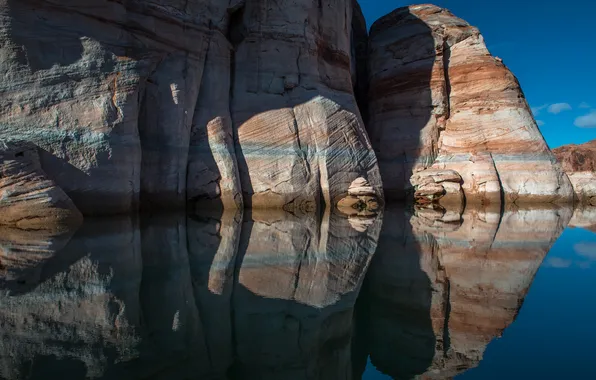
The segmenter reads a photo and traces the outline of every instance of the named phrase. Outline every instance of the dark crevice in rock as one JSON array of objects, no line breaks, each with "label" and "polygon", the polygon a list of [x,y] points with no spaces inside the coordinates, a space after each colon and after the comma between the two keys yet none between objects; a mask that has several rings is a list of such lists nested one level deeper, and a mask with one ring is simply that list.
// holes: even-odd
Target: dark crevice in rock
[{"label": "dark crevice in rock", "polygon": [[447,357],[450,347],[451,343],[450,341],[449,324],[451,309],[451,287],[450,280],[447,278],[445,281],[446,290],[444,296],[445,307],[444,312],[443,339],[443,353],[444,357]]},{"label": "dark crevice in rock", "polygon": [[368,122],[368,89],[369,85],[368,64],[368,42],[369,38],[366,23],[360,7],[357,0],[352,0],[353,10],[351,24],[351,47],[353,78],[353,89],[357,104],[366,128]]},{"label": "dark crevice in rock", "polygon": [[[496,174],[496,176],[499,182],[500,205],[500,211],[499,220],[496,231],[498,231],[501,225],[502,220],[505,210],[505,192],[501,178],[497,167],[493,157],[490,153],[490,158]],[[495,236],[493,236],[493,242],[496,236],[496,232],[495,231]]]},{"label": "dark crevice in rock", "polygon": [[446,40],[443,43],[443,63],[444,77],[446,89],[446,103],[447,101],[446,107],[445,120],[449,119],[451,112],[451,85],[449,72],[451,53],[451,48]]},{"label": "dark crevice in rock", "polygon": [[230,42],[234,47],[235,50],[239,44],[246,38],[246,31],[243,20],[245,8],[243,3],[239,6],[228,10],[229,14],[229,20],[227,33],[227,37]]}]

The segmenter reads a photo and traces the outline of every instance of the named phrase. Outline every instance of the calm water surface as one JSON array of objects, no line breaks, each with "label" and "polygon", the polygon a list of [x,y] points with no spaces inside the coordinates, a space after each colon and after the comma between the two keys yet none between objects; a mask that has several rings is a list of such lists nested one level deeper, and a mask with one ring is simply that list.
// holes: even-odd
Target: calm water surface
[{"label": "calm water surface", "polygon": [[596,378],[596,366],[592,365],[596,334],[596,209],[518,209],[501,213],[471,208],[460,214],[391,207],[376,217],[353,216],[348,218],[328,212],[321,216],[255,212],[146,216],[141,218],[89,219],[76,231],[40,232],[0,228],[0,379],[411,379]]}]

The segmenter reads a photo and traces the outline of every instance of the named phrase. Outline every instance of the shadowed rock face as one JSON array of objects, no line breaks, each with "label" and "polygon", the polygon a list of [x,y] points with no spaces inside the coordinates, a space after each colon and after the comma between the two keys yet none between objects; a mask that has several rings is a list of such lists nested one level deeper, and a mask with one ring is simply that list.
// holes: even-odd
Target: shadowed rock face
[{"label": "shadowed rock face", "polygon": [[43,232],[26,236],[3,234],[0,243],[0,323],[2,327],[0,345],[0,377],[4,379],[29,379],[50,377],[124,379],[159,378],[321,378],[351,378],[350,344],[353,322],[353,307],[380,232],[381,218],[372,218],[364,229],[354,229],[347,217],[328,213],[319,219],[309,215],[298,216],[281,212],[243,215],[240,211],[213,212],[190,216],[177,214],[145,216],[138,221],[130,218],[88,219],[74,235],[49,235]]},{"label": "shadowed rock face", "polygon": [[587,143],[579,145],[567,145],[554,149],[553,152],[561,164],[564,170],[567,174],[573,186],[577,198],[581,204],[596,206],[596,139]]},{"label": "shadowed rock face", "polygon": [[[3,99],[0,109],[0,140],[30,143],[40,148],[42,169],[71,198],[84,215],[124,213],[135,209],[183,208],[187,202],[227,208],[243,208],[243,193],[247,204],[256,207],[295,209],[316,209],[323,200],[330,207],[346,196],[350,183],[361,176],[373,186],[378,199],[382,199],[381,179],[353,93],[360,69],[356,61],[363,62],[362,49],[352,54],[352,39],[366,40],[366,30],[352,34],[352,1],[332,0],[277,1],[274,7],[264,0],[228,1],[205,0],[146,2],[138,1],[116,2],[105,0],[68,1],[38,0],[1,0],[0,11],[2,40],[0,70]],[[362,14],[356,13],[354,25],[361,27]]]},{"label": "shadowed rock face", "polygon": [[457,171],[463,179],[462,187],[468,203],[488,204],[501,203],[501,198],[508,203],[549,202],[571,202],[572,190],[568,179],[556,163],[537,127],[517,80],[499,59],[490,55],[478,30],[444,9],[431,5],[415,5],[397,10],[377,21],[371,29],[369,45],[369,121],[367,125],[374,148],[378,155],[385,191],[389,199],[404,199],[411,190],[409,180],[412,174],[427,168]]},{"label": "shadowed rock face", "polygon": [[364,321],[358,327],[365,330],[367,352],[378,370],[396,378],[411,378],[418,375],[431,379],[449,378],[478,365],[489,342],[502,334],[503,330],[514,321],[535,274],[550,248],[567,224],[571,216],[571,209],[523,209],[505,212],[503,216],[489,211],[468,209],[458,222],[443,222],[439,217],[435,220],[419,211],[410,214],[401,209],[389,208],[385,213],[385,224],[358,303],[357,312]]}]

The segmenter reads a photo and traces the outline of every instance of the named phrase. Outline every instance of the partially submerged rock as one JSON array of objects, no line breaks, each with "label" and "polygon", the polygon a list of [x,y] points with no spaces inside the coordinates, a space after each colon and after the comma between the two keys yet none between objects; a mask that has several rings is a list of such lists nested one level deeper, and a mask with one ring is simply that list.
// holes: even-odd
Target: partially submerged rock
[{"label": "partially submerged rock", "polygon": [[46,175],[40,166],[38,152],[36,147],[27,143],[5,143],[0,141],[0,225],[23,229],[45,230],[60,229],[80,223],[82,216],[67,195],[52,181]]},{"label": "partially submerged rock", "polygon": [[416,173],[411,177],[410,182],[414,189],[414,195],[415,203],[419,204],[438,203],[444,206],[455,207],[463,210],[464,202],[464,193],[461,186],[462,180],[461,176],[456,171],[450,170],[438,170],[428,169]]},{"label": "partially submerged rock", "polygon": [[365,218],[375,216],[379,211],[382,205],[377,197],[377,194],[374,188],[370,185],[368,181],[363,178],[359,177],[351,183],[348,189],[348,195],[340,200],[337,204],[338,210],[351,217],[352,222],[354,222],[360,217]]}]

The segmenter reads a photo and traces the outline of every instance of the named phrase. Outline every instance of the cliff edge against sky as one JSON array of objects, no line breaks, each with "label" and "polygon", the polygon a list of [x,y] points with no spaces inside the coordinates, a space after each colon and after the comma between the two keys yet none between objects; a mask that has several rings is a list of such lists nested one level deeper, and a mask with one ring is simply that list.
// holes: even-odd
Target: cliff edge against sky
[{"label": "cliff edge against sky", "polygon": [[[183,208],[190,205],[232,208],[270,208],[307,212],[340,205],[375,212],[385,197],[403,199],[417,191],[420,197],[472,203],[569,202],[572,198],[572,188],[541,136],[514,75],[486,49],[479,31],[441,8],[430,5],[403,7],[376,22],[369,37],[358,5],[349,0],[281,0],[272,5],[262,0],[167,0],[159,3],[106,1],[2,0],[0,4],[0,74],[0,141],[6,146],[30,146],[35,153],[22,156],[0,146],[2,165],[11,167],[31,157],[38,165],[35,179],[50,184],[36,193],[37,203],[24,196],[15,200],[44,217],[49,205],[59,209],[57,220],[69,220],[69,213],[89,215],[127,213],[132,211]],[[0,208],[16,199],[11,189],[0,182]],[[20,193],[33,191],[35,182],[23,181]],[[8,173],[3,181],[14,182],[20,174]],[[416,185],[409,179],[417,172]],[[67,201],[55,202],[56,194]]]}]

